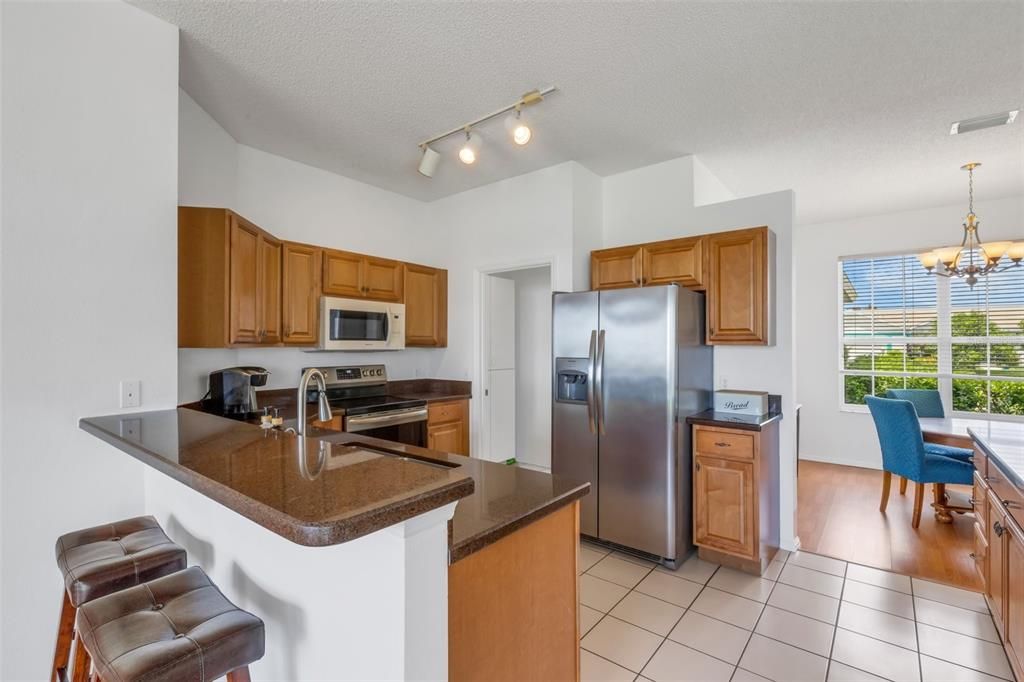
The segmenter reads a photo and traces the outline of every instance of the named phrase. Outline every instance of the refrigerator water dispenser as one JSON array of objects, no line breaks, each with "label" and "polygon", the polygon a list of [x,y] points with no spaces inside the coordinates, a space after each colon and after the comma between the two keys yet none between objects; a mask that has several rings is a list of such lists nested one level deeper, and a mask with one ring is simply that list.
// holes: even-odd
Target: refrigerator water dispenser
[{"label": "refrigerator water dispenser", "polygon": [[588,378],[587,367],[589,360],[585,358],[556,358],[556,390],[555,401],[565,403],[578,403],[585,404],[587,400],[587,386]]}]

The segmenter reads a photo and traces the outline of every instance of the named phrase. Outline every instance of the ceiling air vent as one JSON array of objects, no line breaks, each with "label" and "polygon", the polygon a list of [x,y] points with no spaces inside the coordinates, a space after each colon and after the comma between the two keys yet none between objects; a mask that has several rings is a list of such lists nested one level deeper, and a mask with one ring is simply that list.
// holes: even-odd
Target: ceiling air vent
[{"label": "ceiling air vent", "polygon": [[954,135],[966,133],[997,126],[1013,124],[1019,112],[1019,109],[1010,111],[996,113],[955,122],[951,125],[950,134]]}]

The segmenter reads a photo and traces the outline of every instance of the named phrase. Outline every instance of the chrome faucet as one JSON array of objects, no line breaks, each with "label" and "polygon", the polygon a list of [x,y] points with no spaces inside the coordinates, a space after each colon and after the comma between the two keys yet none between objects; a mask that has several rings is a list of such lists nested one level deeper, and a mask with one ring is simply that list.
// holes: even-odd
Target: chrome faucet
[{"label": "chrome faucet", "polygon": [[324,375],[318,368],[308,368],[304,372],[299,383],[297,398],[297,417],[295,429],[298,436],[304,436],[306,425],[306,414],[308,385],[311,379],[315,380],[318,393],[318,419],[323,422],[330,421],[332,416],[326,393],[326,380]]}]

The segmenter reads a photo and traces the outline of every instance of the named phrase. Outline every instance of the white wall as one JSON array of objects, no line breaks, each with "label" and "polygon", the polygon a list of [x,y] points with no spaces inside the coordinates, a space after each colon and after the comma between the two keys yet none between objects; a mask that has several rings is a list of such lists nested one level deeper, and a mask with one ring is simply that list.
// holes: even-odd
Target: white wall
[{"label": "white wall", "polygon": [[118,411],[118,381],[139,378],[144,410],[174,406],[176,395],[176,317],[176,254],[178,36],[176,28],[121,2],[3,4],[2,47],[3,77],[2,263],[0,285],[2,296],[2,446],[3,634],[3,680],[47,679],[63,585],[53,555],[54,540],[62,533],[143,512],[143,466],[78,429],[79,417]]},{"label": "white wall", "polygon": [[551,465],[551,282],[549,267],[541,267],[496,274],[515,283],[516,389],[516,460],[522,463],[549,470]]},{"label": "white wall", "polygon": [[716,387],[770,391],[782,395],[784,416],[780,429],[780,466],[781,542],[786,549],[792,548],[795,532],[796,491],[795,482],[796,461],[794,408],[796,404],[792,256],[794,194],[787,191],[694,207],[694,166],[692,157],[685,157],[604,178],[603,190],[604,240],[607,247],[757,226],[767,225],[776,236],[774,275],[774,346],[716,346],[714,352]]},{"label": "white wall", "polygon": [[[956,242],[960,238],[965,205],[961,202],[942,207],[866,217],[831,223],[797,226],[794,259],[799,285],[796,298],[797,318],[797,348],[799,360],[798,393],[803,406],[801,416],[801,458],[865,467],[880,468],[881,457],[873,422],[868,414],[839,410],[839,302],[837,266],[840,257],[892,253],[913,253]],[[1024,239],[1024,201],[1023,197],[996,200],[978,199],[976,209],[982,221],[984,240]]]},{"label": "white wall", "polygon": [[179,205],[218,207],[232,207],[236,205],[236,187],[238,168],[237,142],[183,90],[179,89],[179,116],[178,121],[179,137],[178,176]]},{"label": "white wall", "polygon": [[[573,181],[575,162],[569,162],[451,196],[429,204],[437,240],[445,247],[449,280],[449,346],[438,371],[445,377],[471,377],[475,388],[481,384],[481,351],[480,346],[482,272],[550,264],[552,288],[567,292],[573,287]],[[474,456],[478,454],[481,431],[480,419],[482,398],[476,390],[471,407],[471,446]]]}]

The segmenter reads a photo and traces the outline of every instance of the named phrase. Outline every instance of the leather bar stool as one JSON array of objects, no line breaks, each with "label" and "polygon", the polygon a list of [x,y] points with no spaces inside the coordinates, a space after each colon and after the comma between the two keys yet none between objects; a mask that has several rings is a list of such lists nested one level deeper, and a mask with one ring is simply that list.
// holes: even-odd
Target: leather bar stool
[{"label": "leather bar stool", "polygon": [[149,682],[206,682],[226,675],[228,682],[249,682],[248,665],[263,657],[265,650],[264,624],[258,617],[238,608],[227,599],[197,565],[184,570],[92,601],[82,606],[78,611],[77,626],[81,640],[92,658],[97,680],[108,682],[142,681]]},{"label": "leather bar stool", "polygon": [[[72,643],[75,638],[74,626],[77,610],[90,601],[184,569],[187,563],[185,549],[171,542],[153,516],[144,516],[72,532],[59,537],[56,544],[56,559],[64,578],[65,586],[52,671],[51,682],[66,679]],[[88,679],[90,668],[88,653],[82,646],[75,646],[74,682],[83,682]]]}]

